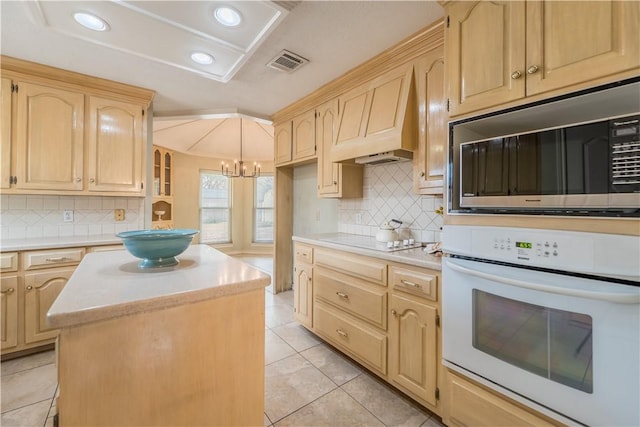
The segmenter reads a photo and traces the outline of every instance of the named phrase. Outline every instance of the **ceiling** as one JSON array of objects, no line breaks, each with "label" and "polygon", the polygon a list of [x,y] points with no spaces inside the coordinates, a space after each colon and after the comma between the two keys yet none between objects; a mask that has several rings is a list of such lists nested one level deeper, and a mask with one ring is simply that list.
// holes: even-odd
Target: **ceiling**
[{"label": "ceiling", "polygon": [[[240,129],[230,124],[229,117],[249,117],[268,120],[271,115],[442,17],[442,7],[435,1],[127,1],[120,0],[86,1],[1,1],[0,5],[0,50],[2,54],[150,89],[156,92],[153,104],[154,128],[163,130],[154,134],[154,143],[161,133],[180,135],[180,142],[168,142],[164,146],[182,151],[184,146],[199,147],[186,152],[206,154],[202,140],[209,140],[227,126]],[[267,66],[284,48],[310,61],[291,72],[281,71]],[[212,12],[221,3],[239,10],[243,20],[237,28],[224,28],[213,19]],[[80,27],[71,16],[78,11],[95,13],[108,21],[109,31],[97,32]],[[209,52],[216,60],[210,65],[197,65],[188,56],[195,51]],[[268,121],[262,120],[255,129],[268,128]],[[185,121],[180,133],[176,118]],[[195,119],[212,119],[197,124]],[[162,125],[160,118],[171,119]],[[215,130],[224,119],[223,128]],[[259,159],[258,149],[252,157]],[[223,147],[223,141],[214,146]]]}]

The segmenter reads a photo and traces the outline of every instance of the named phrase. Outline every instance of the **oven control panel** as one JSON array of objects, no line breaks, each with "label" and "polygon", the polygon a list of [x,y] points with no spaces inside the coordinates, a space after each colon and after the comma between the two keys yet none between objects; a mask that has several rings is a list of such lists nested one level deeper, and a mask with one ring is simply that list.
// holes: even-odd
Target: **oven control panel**
[{"label": "oven control panel", "polygon": [[640,283],[640,237],[632,235],[619,235],[561,230],[484,226],[458,225],[444,225],[443,230],[443,238],[442,245],[444,253],[530,266],[620,278]]},{"label": "oven control panel", "polygon": [[594,241],[588,238],[573,236],[569,237],[558,233],[536,232],[528,232],[509,230],[490,230],[478,229],[473,231],[471,244],[473,252],[487,258],[491,259],[519,264],[525,264],[553,268],[578,264],[583,265],[593,265],[594,251]]}]

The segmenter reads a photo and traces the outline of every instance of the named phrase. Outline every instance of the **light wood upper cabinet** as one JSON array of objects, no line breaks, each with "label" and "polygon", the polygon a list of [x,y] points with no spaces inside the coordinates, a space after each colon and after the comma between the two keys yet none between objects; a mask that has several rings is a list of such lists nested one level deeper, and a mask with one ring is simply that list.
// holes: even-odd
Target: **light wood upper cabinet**
[{"label": "light wood upper cabinet", "polygon": [[316,155],[316,139],[315,110],[311,110],[296,117],[292,120],[292,135],[293,159],[294,161],[312,158]]},{"label": "light wood upper cabinet", "polygon": [[639,34],[640,12],[640,3],[636,1],[607,0],[609,1],[584,1],[574,2],[552,1],[526,1],[526,15],[527,95],[545,92],[629,70],[640,69],[640,38]]},{"label": "light wood upper cabinet", "polygon": [[451,117],[511,102],[526,97],[562,89],[566,91],[630,76],[640,70],[640,39],[637,34],[637,24],[640,19],[640,2],[614,0],[569,2],[557,1],[501,1],[451,2],[446,5],[449,26],[445,31]]},{"label": "light wood upper cabinet", "polygon": [[76,267],[64,269],[46,270],[41,272],[25,274],[24,280],[25,290],[25,343],[31,343],[57,337],[58,329],[53,329],[47,326],[46,321],[46,315],[49,309],[68,281]]},{"label": "light wood upper cabinet", "polygon": [[290,162],[292,159],[292,121],[288,121],[283,123],[279,124],[274,127],[274,161],[276,166]]},{"label": "light wood upper cabinet", "polygon": [[4,77],[1,79],[0,96],[0,109],[1,119],[0,128],[0,188],[9,188],[12,180],[11,159],[11,137],[12,123],[11,119],[12,115],[11,109],[12,105],[12,80]]},{"label": "light wood upper cabinet", "polygon": [[0,343],[2,350],[8,349],[16,346],[18,342],[17,338],[18,332],[18,279],[17,275],[9,275],[3,274],[0,278],[0,337],[1,335]]},{"label": "light wood upper cabinet", "polygon": [[436,375],[439,362],[437,350],[437,330],[436,321],[437,309],[418,300],[394,294],[391,298],[390,306],[389,347],[389,374],[391,380],[432,405],[436,406]]},{"label": "light wood upper cabinet", "polygon": [[[522,98],[525,92],[525,78],[523,72],[525,61],[525,5],[523,1],[479,1],[477,2],[453,2],[446,9],[449,26],[445,32],[446,57],[449,83],[450,111],[451,116],[457,115]],[[520,76],[510,75],[519,70]]]},{"label": "light wood upper cabinet", "polygon": [[316,141],[318,145],[318,197],[324,197],[347,198],[362,197],[363,191],[363,167],[358,165],[335,163],[331,161],[331,149],[336,137],[338,118],[338,99],[336,98],[325,103],[316,109]]},{"label": "light wood upper cabinet", "polygon": [[331,151],[332,161],[341,161],[397,149],[412,150],[416,148],[417,131],[415,89],[413,81],[413,64],[406,64],[392,70],[369,82],[339,96],[339,116],[337,136]]},{"label": "light wood upper cabinet", "polygon": [[421,58],[417,64],[417,84],[419,111],[425,111],[419,118],[419,137],[418,150],[414,157],[414,189],[417,194],[443,194],[444,184],[445,163],[447,140],[447,126],[448,114],[446,110],[445,74],[444,59],[444,47],[440,46]]},{"label": "light wood upper cabinet", "polygon": [[77,92],[18,80],[16,104],[16,150],[15,187],[19,189],[62,190],[83,190],[83,168],[84,94]]},{"label": "light wood upper cabinet", "polygon": [[92,96],[89,99],[90,126],[89,131],[89,191],[95,191],[143,194],[143,166],[144,130],[143,109],[140,105]]}]

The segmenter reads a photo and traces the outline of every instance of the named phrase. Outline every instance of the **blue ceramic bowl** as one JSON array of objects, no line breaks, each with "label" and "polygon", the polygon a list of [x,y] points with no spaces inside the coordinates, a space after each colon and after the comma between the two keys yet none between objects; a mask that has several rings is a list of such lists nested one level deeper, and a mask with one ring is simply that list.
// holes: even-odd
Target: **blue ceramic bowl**
[{"label": "blue ceramic bowl", "polygon": [[189,229],[175,229],[171,230],[141,230],[122,232],[115,235],[121,238],[126,249],[134,256],[142,259],[138,264],[140,268],[145,268],[166,267],[178,264],[176,256],[184,252],[191,243],[193,236],[199,233],[199,230]]}]

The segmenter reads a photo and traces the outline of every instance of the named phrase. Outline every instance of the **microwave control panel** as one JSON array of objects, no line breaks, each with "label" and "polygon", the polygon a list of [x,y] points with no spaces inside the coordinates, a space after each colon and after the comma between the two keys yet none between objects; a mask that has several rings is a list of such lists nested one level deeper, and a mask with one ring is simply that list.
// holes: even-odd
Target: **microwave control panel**
[{"label": "microwave control panel", "polygon": [[510,230],[490,230],[476,229],[472,234],[472,251],[476,254],[480,254],[484,257],[498,261],[552,268],[578,266],[592,265],[594,256],[594,242],[589,238],[573,236],[569,237],[561,234],[542,232],[522,232]]}]

